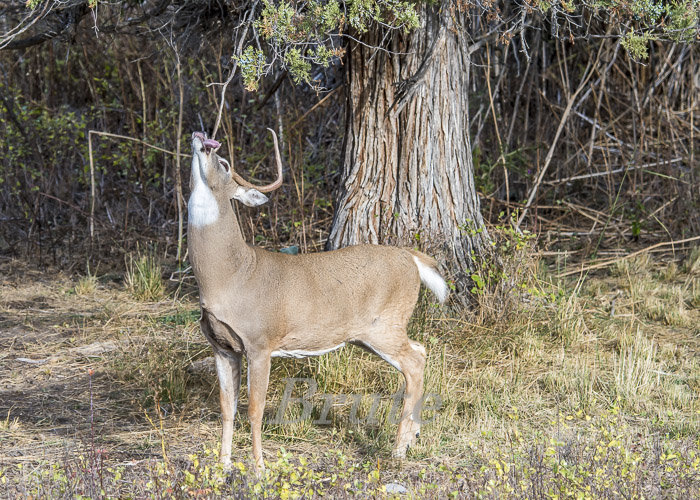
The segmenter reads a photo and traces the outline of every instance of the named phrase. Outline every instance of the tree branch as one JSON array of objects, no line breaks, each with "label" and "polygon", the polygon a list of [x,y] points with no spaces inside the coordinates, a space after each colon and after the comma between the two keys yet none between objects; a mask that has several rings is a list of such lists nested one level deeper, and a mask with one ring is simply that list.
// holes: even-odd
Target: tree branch
[{"label": "tree branch", "polygon": [[90,11],[87,2],[81,2],[81,3],[70,7],[53,11],[53,18],[47,21],[49,25],[54,24],[43,31],[37,34],[18,40],[13,40],[1,47],[0,50],[18,50],[25,49],[55,38],[59,36],[71,26],[77,26],[83,17]]}]

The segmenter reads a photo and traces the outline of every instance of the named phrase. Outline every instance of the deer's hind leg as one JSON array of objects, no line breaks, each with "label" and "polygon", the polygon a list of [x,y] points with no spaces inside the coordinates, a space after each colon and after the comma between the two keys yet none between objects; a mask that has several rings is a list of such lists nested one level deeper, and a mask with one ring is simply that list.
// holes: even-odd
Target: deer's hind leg
[{"label": "deer's hind leg", "polygon": [[369,339],[359,341],[368,349],[376,354],[389,363],[402,373],[406,382],[403,407],[400,415],[397,436],[393,452],[393,457],[404,458],[408,448],[414,443],[420,432],[420,404],[423,393],[423,380],[426,361],[426,352],[424,346],[407,338],[405,331],[399,336],[374,336]]}]

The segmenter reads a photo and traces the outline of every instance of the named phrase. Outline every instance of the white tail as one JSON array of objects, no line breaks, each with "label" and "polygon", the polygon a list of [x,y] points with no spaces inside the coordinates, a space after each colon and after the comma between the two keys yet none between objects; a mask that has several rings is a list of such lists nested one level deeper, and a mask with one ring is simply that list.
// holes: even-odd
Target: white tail
[{"label": "white tail", "polygon": [[440,303],[444,303],[449,293],[448,285],[436,269],[434,261],[431,263],[426,263],[424,257],[414,254],[413,259],[418,269],[421,282],[432,291]]},{"label": "white tail", "polygon": [[188,202],[188,244],[190,260],[200,289],[201,328],[214,350],[219,381],[223,426],[220,459],[226,465],[230,464],[233,425],[241,379],[241,358],[244,353],[248,359],[249,413],[252,432],[252,445],[256,471],[263,470],[261,427],[272,356],[299,357],[322,354],[351,343],[374,352],[400,371],[406,379],[405,399],[394,449],[395,456],[403,457],[419,433],[419,418],[414,418],[422,396],[426,354],[424,346],[407,338],[407,325],[416,303],[421,280],[443,303],[449,289],[437,271],[435,261],[425,254],[407,249],[373,245],[361,245],[330,252],[295,256],[272,252],[246,244],[230,200],[235,199],[249,206],[257,206],[268,201],[262,192],[275,190],[282,182],[282,166],[275,135],[273,131],[278,177],[272,184],[256,188],[236,174],[228,163],[216,154],[220,144],[201,133],[193,133],[192,193]]}]

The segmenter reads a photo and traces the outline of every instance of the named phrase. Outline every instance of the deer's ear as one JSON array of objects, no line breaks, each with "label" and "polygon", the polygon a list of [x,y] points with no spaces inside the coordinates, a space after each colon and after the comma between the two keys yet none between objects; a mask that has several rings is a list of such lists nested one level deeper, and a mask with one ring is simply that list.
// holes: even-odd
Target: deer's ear
[{"label": "deer's ear", "polygon": [[254,188],[246,188],[238,186],[233,193],[232,198],[237,200],[241,202],[245,205],[249,207],[256,207],[265,203],[268,201],[268,197]]}]

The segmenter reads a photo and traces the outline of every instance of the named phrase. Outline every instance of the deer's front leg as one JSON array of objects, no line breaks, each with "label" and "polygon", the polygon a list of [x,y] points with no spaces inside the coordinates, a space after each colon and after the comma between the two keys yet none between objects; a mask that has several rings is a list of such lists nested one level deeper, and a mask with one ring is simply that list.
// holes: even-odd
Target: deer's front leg
[{"label": "deer's front leg", "polygon": [[252,434],[252,446],[255,470],[259,476],[264,469],[262,453],[261,431],[263,416],[265,405],[265,399],[269,381],[270,368],[271,362],[270,353],[248,353],[248,381],[249,403],[248,411]]},{"label": "deer's front leg", "polygon": [[231,450],[232,444],[233,426],[240,389],[241,375],[241,354],[230,352],[215,350],[215,356],[217,373],[220,387],[220,400],[222,416],[222,434],[220,456],[221,463],[227,468],[231,466]]}]

